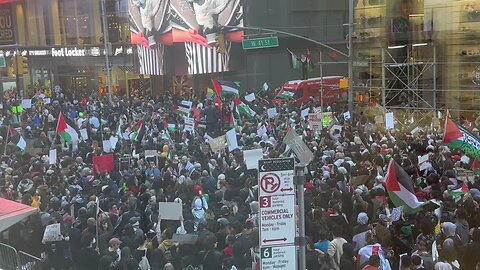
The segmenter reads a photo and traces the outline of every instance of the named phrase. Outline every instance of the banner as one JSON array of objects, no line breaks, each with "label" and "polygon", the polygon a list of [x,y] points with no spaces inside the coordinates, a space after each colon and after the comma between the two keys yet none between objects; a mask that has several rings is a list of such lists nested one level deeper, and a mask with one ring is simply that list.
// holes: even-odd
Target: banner
[{"label": "banner", "polygon": [[108,172],[112,172],[114,169],[114,154],[107,154],[105,155],[97,156],[93,157],[93,166],[95,173],[100,174],[102,174]]}]

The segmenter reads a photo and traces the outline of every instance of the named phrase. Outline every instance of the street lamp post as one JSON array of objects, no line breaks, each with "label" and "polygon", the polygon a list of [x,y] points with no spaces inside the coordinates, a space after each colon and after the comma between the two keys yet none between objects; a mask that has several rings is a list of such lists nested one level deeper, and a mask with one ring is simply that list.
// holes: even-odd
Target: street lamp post
[{"label": "street lamp post", "polygon": [[107,24],[107,22],[106,5],[105,0],[101,0],[102,13],[103,21],[102,19],[103,34],[103,38],[105,59],[105,63],[107,79],[107,85],[109,101],[111,104],[112,100],[112,89],[111,70],[109,58],[110,49],[108,45],[109,43]]}]

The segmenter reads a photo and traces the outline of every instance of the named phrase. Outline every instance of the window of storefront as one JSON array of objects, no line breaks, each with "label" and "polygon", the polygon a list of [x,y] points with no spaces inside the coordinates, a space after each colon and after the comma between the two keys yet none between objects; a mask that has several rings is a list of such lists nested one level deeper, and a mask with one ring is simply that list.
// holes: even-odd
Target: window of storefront
[{"label": "window of storefront", "polygon": [[67,45],[90,44],[94,41],[94,31],[91,26],[91,22],[94,18],[93,14],[92,5],[97,1],[85,0],[59,0],[61,31]]}]

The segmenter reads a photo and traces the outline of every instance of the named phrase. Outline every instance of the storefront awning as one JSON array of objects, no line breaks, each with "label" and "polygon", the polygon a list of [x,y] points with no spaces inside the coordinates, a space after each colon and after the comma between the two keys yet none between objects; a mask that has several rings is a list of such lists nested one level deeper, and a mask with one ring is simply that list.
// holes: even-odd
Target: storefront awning
[{"label": "storefront awning", "polygon": [[0,5],[4,4],[13,3],[11,2],[15,2],[18,0],[0,0]]},{"label": "storefront awning", "polygon": [[37,212],[37,209],[29,206],[12,201],[5,199],[0,199],[0,232],[4,231],[13,225],[19,222],[25,218]]}]

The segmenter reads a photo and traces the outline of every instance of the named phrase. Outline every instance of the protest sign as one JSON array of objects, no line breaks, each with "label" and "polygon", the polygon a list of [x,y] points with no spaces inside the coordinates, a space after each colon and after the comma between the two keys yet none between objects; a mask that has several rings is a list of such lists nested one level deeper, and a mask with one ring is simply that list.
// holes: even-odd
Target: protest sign
[{"label": "protest sign", "polygon": [[43,236],[42,242],[49,242],[60,241],[62,240],[62,236],[60,228],[60,223],[55,223],[57,224],[53,224],[46,226]]},{"label": "protest sign", "polygon": [[49,98],[44,98],[43,100],[45,105],[47,105],[51,103],[51,99]]},{"label": "protest sign", "polygon": [[145,158],[152,157],[156,157],[157,155],[157,150],[145,150]]},{"label": "protest sign", "polygon": [[171,202],[159,202],[159,214],[162,220],[179,220],[182,215],[182,205],[181,203]]},{"label": "protest sign", "polygon": [[403,206],[399,206],[401,207],[394,208],[392,211],[390,218],[391,221],[394,222],[400,220],[401,217],[403,212]]},{"label": "protest sign", "polygon": [[430,168],[432,166],[430,162],[429,161],[429,154],[427,154],[423,156],[418,156],[418,162],[420,171]]},{"label": "protest sign", "polygon": [[25,109],[30,109],[32,106],[32,100],[30,99],[23,99],[21,103],[22,107]]},{"label": "protest sign", "polygon": [[267,133],[267,129],[265,125],[263,125],[258,129],[257,130],[257,134],[260,138],[265,134]]},{"label": "protest sign", "polygon": [[258,169],[258,160],[262,159],[263,155],[263,153],[262,149],[254,149],[252,150],[247,150],[243,151],[244,160],[247,168],[248,170],[253,169]]},{"label": "protest sign", "polygon": [[110,139],[110,144],[113,151],[115,149],[118,142],[118,137],[114,136],[111,136]]},{"label": "protest sign", "polygon": [[88,133],[87,129],[80,129],[80,135],[82,140],[85,141],[89,139]]},{"label": "protest sign", "polygon": [[277,109],[275,108],[270,108],[268,109],[267,110],[267,114],[269,119],[274,118],[278,113],[277,114]]},{"label": "protest sign", "polygon": [[390,112],[385,114],[385,123],[386,129],[393,129],[394,127],[394,116],[393,112]]},{"label": "protest sign", "polygon": [[226,138],[225,134],[214,139],[209,140],[209,142],[208,142],[213,153],[214,152],[219,152],[224,151],[225,148]]},{"label": "protest sign", "polygon": [[323,127],[327,127],[334,121],[333,114],[332,112],[324,112],[322,118]]},{"label": "protest sign", "polygon": [[95,171],[97,174],[101,174],[106,172],[110,172],[114,170],[114,155],[112,154],[105,154],[107,155],[95,156],[92,159],[93,167]]},{"label": "protest sign", "polygon": [[306,108],[302,110],[301,113],[301,118],[304,118],[308,116],[309,114],[309,112],[310,108]]},{"label": "protest sign", "polygon": [[228,143],[228,147],[230,152],[238,148],[238,145],[236,133],[235,129],[230,129],[226,134],[227,141]]},{"label": "protest sign", "polygon": [[245,100],[249,102],[251,102],[255,100],[256,98],[254,93],[252,93],[250,94],[245,96]]},{"label": "protest sign", "polygon": [[195,132],[194,131],[194,125],[195,123],[194,118],[186,117],[185,116],[184,125],[184,132],[187,131],[191,133]]},{"label": "protest sign", "polygon": [[283,142],[288,145],[289,145],[292,150],[297,156],[297,157],[300,161],[300,166],[305,166],[309,164],[313,159],[314,158],[313,154],[305,143],[304,143],[302,138],[298,135],[297,135],[295,129],[290,129],[292,130],[288,131],[285,137]]},{"label": "protest sign", "polygon": [[310,113],[308,116],[308,121],[311,129],[315,130],[316,131],[320,131],[322,130],[322,126],[321,115],[318,113]]},{"label": "protest sign", "polygon": [[49,164],[51,165],[56,164],[57,160],[57,149],[50,149],[49,154]]},{"label": "protest sign", "polygon": [[341,131],[342,133],[343,126],[338,125],[334,125],[330,128],[330,132],[331,136],[332,136],[337,138],[341,136]]},{"label": "protest sign", "polygon": [[183,100],[181,103],[182,105],[189,108],[190,109],[192,108],[193,104],[193,103],[194,102],[190,101]]},{"label": "protest sign", "polygon": [[343,114],[344,118],[344,120],[350,120],[351,118],[350,112],[348,111]]},{"label": "protest sign", "polygon": [[103,151],[106,153],[111,153],[112,151],[111,141],[109,140],[103,140],[102,144],[103,148]]}]

